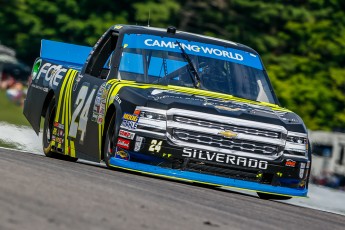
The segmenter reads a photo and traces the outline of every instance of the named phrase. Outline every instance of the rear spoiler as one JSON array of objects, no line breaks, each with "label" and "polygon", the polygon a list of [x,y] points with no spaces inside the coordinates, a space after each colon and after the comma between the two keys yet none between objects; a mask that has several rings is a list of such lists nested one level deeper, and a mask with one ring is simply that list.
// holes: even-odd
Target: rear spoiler
[{"label": "rear spoiler", "polygon": [[43,59],[48,59],[61,64],[66,65],[71,68],[75,68],[80,69],[84,64],[89,54],[92,49],[92,47],[83,46],[60,42],[48,40],[41,40],[41,48],[40,57]]}]

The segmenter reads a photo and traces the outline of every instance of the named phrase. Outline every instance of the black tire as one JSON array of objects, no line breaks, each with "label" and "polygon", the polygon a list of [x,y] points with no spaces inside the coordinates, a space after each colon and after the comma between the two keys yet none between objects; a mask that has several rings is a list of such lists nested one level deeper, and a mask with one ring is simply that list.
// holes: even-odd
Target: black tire
[{"label": "black tire", "polygon": [[109,165],[109,161],[111,157],[113,157],[115,153],[114,150],[116,146],[116,143],[114,142],[115,138],[115,113],[114,113],[111,118],[108,126],[106,132],[103,151],[104,159],[103,159],[107,167],[111,167]]},{"label": "black tire", "polygon": [[45,156],[69,161],[74,162],[78,160],[78,158],[75,158],[65,155],[54,152],[51,146],[52,134],[53,127],[56,111],[56,109],[55,98],[53,97],[49,104],[49,105],[46,112],[45,117],[43,132],[42,141],[43,147],[43,151],[45,155]]},{"label": "black tire", "polygon": [[283,196],[271,194],[263,193],[258,192],[257,195],[258,193],[259,198],[266,200],[288,200],[292,198],[292,197],[287,196]]},{"label": "black tire", "polygon": [[52,138],[53,122],[55,117],[56,111],[55,98],[53,98],[50,102],[45,115],[44,126],[43,131],[42,142],[43,146],[43,150],[44,154],[48,157],[52,157],[56,158],[58,155],[58,153],[52,151],[51,142]]}]

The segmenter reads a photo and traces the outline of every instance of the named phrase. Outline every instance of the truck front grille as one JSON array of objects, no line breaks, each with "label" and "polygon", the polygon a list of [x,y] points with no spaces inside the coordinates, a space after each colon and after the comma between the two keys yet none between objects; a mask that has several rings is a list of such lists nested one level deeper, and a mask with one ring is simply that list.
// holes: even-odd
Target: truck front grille
[{"label": "truck front grille", "polygon": [[220,148],[246,152],[265,155],[273,155],[277,154],[279,149],[278,146],[261,143],[244,140],[238,139],[230,139],[219,136],[203,134],[204,133],[199,133],[187,130],[181,130],[173,129],[173,137],[178,140],[184,141],[189,143],[193,143],[197,144],[210,146]]},{"label": "truck front grille", "polygon": [[200,112],[177,109],[170,109],[167,114],[167,136],[170,141],[177,146],[208,151],[218,152],[226,154],[230,154],[240,156],[267,159],[275,159],[283,154],[286,142],[287,131],[283,126],[225,116],[209,114]]}]

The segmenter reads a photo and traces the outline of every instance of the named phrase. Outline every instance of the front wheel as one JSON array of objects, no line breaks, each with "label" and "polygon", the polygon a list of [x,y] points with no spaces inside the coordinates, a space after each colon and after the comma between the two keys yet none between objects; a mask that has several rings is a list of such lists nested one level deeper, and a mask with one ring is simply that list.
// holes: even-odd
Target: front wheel
[{"label": "front wheel", "polygon": [[257,195],[258,193],[259,198],[266,200],[288,200],[292,198],[293,197],[285,196],[277,195],[273,194],[263,193],[258,192]]},{"label": "front wheel", "polygon": [[104,156],[104,161],[108,168],[109,166],[109,162],[111,157],[114,156],[115,148],[116,148],[115,137],[115,114],[112,115],[112,116],[109,124],[106,131],[106,135],[104,144],[104,148],[103,152]]}]

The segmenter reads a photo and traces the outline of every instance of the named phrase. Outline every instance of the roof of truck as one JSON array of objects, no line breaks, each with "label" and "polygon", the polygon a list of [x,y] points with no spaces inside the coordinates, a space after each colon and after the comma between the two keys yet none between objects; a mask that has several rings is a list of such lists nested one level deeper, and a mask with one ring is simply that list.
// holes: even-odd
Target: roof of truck
[{"label": "roof of truck", "polygon": [[[150,27],[146,26],[130,25],[126,25],[118,24],[120,25],[115,25],[110,28],[117,31],[120,33],[147,33],[155,35],[170,37],[176,37],[187,40],[200,41],[198,42],[209,43],[214,44],[226,47],[230,47],[242,50],[258,55],[258,53],[253,49],[243,44],[231,41],[213,37],[192,33],[182,31],[178,30],[173,27],[163,28]],[[168,30],[173,28],[177,31],[174,33],[168,32]]]}]

